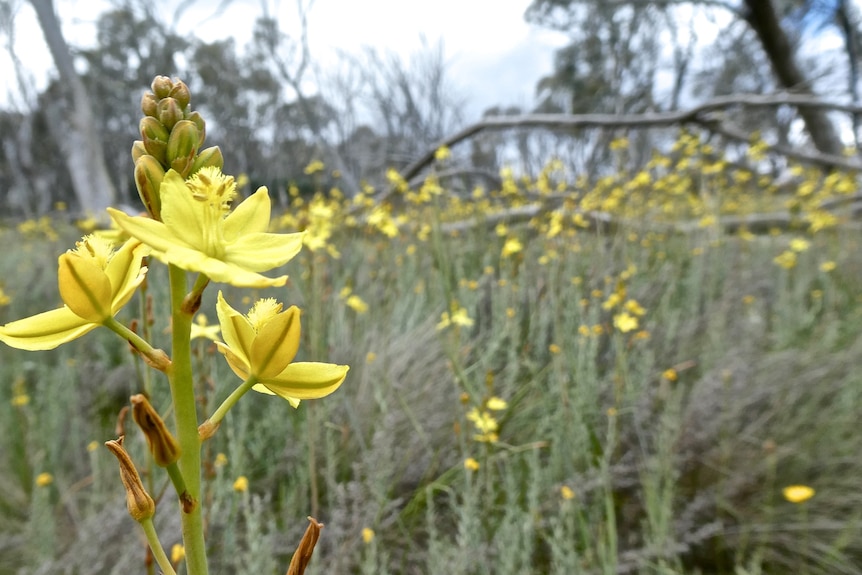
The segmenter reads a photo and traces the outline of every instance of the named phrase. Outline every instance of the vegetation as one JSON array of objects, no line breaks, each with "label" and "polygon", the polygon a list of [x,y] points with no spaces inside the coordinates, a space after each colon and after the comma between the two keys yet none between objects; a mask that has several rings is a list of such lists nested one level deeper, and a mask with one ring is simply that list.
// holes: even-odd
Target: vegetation
[{"label": "vegetation", "polygon": [[[753,144],[744,160],[730,164],[695,134],[683,134],[643,170],[626,170],[627,139],[613,141],[618,172],[598,180],[567,173],[556,161],[530,181],[503,172],[501,187],[458,195],[431,175],[415,189],[389,174],[397,193],[381,204],[365,194],[348,201],[334,188],[307,195],[289,189],[292,205],[277,221],[284,230],[307,229],[306,250],[285,268],[292,278],[282,298],[306,310],[301,356],[353,366],[343,387],[327,401],[303,403],[296,412],[262,395],[240,402],[205,448],[204,516],[214,572],[282,573],[312,509],[325,526],[309,573],[858,573],[860,561],[856,442],[860,383],[856,362],[860,325],[858,230],[840,201],[856,191],[852,175],[796,168],[792,193],[756,173],[763,148]],[[130,368],[128,350],[102,329],[46,355],[32,356],[2,348],[1,420],[0,571],[129,573],[141,569],[146,554],[127,517],[113,459],[96,445],[114,435],[115,413],[140,386],[144,367]],[[81,232],[57,221],[42,220],[2,230],[4,242],[20,247],[3,261],[4,322],[55,305],[54,258]],[[235,379],[207,338],[193,340],[200,412],[206,416],[235,388]],[[722,222],[763,210],[766,204],[789,207],[789,219],[758,236],[743,227],[727,235]],[[520,224],[500,218],[559,195],[563,201]],[[168,309],[142,306],[137,322],[151,317],[156,341],[168,326]],[[166,512],[155,517],[163,543],[168,549],[181,538]],[[132,432],[126,446],[134,458],[145,450],[143,438]],[[156,387],[157,407],[166,408],[167,390]],[[446,149],[438,151],[438,171],[449,161]],[[318,162],[307,169],[312,177],[327,170]],[[161,285],[154,265],[150,286]],[[213,309],[209,292],[201,310]]]}]

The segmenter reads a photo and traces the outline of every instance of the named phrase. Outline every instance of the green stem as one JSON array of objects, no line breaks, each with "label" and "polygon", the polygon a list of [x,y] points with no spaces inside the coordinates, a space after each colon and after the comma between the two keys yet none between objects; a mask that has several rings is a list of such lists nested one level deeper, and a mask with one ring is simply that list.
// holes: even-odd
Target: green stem
[{"label": "green stem", "polygon": [[[181,451],[178,465],[186,484],[187,493],[196,501],[200,502],[201,486],[201,460],[193,376],[191,362],[190,334],[192,315],[183,309],[183,303],[186,296],[187,285],[186,272],[170,264],[169,269],[172,317],[172,365],[168,373],[173,401],[177,435]],[[195,505],[191,512],[181,514],[183,539],[186,553],[186,562],[189,575],[206,575],[208,571],[202,518],[201,505]]]},{"label": "green stem", "polygon": [[236,404],[238,400],[254,386],[259,380],[253,375],[246,380],[229,395],[216,410],[208,420],[211,424],[218,425],[230,409]]},{"label": "green stem", "polygon": [[161,569],[165,575],[177,575],[163,548],[159,540],[151,517],[140,522],[145,533],[146,537],[155,559]]},{"label": "green stem", "polygon": [[150,366],[165,372],[169,368],[170,360],[162,350],[154,348],[145,340],[127,327],[112,317],[104,321],[102,325],[110,329],[119,335],[143,355],[146,361]]}]

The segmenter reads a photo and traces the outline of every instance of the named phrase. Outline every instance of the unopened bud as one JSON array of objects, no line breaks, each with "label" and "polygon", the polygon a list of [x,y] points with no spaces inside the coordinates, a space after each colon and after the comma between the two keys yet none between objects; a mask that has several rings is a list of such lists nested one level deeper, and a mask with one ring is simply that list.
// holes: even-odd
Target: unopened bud
[{"label": "unopened bud", "polygon": [[218,146],[212,146],[214,147],[207,148],[198,153],[193,163],[190,174],[196,174],[201,168],[208,167],[217,167],[220,171],[223,167],[224,162],[222,154]]},{"label": "unopened bud", "polygon": [[168,130],[156,119],[148,116],[141,119],[139,126],[140,132],[144,146],[148,154],[152,155],[161,163],[165,164],[166,152],[169,135]]},{"label": "unopened bud", "polygon": [[131,155],[134,163],[136,163],[139,159],[141,157],[148,154],[142,140],[135,140],[132,147],[131,151]]},{"label": "unopened bud", "polygon": [[147,211],[153,219],[160,220],[160,186],[165,174],[163,167],[153,156],[147,155],[143,155],[135,164],[134,174],[136,186],[140,197]]},{"label": "unopened bud", "polygon": [[159,100],[168,96],[174,84],[168,76],[156,76],[151,85],[152,91]]},{"label": "unopened bud", "polygon": [[158,102],[157,111],[157,119],[169,130],[173,129],[176,123],[183,119],[183,114],[182,109],[176,99],[167,96]]},{"label": "unopened bud", "polygon": [[169,97],[174,98],[177,102],[181,110],[184,110],[190,104],[191,95],[188,86],[180,80],[177,80],[174,84],[169,94]]},{"label": "unopened bud", "polygon": [[195,124],[198,129],[199,133],[199,139],[198,148],[202,147],[206,137],[206,123],[204,119],[200,113],[195,111],[190,114],[187,119]]},{"label": "unopened bud", "polygon": [[199,145],[199,132],[194,122],[187,120],[180,120],[173,128],[170,135],[167,146],[166,157],[170,167],[178,172],[185,179],[190,173]]},{"label": "unopened bud", "polygon": [[180,455],[180,449],[176,440],[167,428],[163,420],[151,405],[145,396],[141,394],[131,396],[133,419],[143,431],[155,462],[160,466],[165,467],[177,461]]},{"label": "unopened bud", "polygon": [[155,503],[142,484],[141,479],[130,457],[123,447],[123,435],[116,440],[112,440],[105,442],[106,447],[118,458],[120,469],[120,476],[126,492],[127,506],[130,515],[138,522],[151,518],[155,512]]},{"label": "unopened bud", "polygon": [[143,94],[141,102],[141,109],[145,116],[153,117],[157,117],[157,108],[158,100],[154,93],[147,92]]}]

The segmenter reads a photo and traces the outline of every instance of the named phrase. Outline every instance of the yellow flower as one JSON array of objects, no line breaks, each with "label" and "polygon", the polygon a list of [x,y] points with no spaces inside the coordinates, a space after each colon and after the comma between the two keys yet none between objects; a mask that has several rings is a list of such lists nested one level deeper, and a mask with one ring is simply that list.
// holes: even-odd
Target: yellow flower
[{"label": "yellow flower", "polygon": [[631,299],[626,302],[624,306],[627,311],[636,316],[642,316],[647,312],[635,299]]},{"label": "yellow flower", "polygon": [[782,488],[782,494],[786,500],[792,503],[801,503],[813,497],[815,493],[814,489],[808,486],[802,485],[793,485]]},{"label": "yellow flower", "polygon": [[270,201],[267,189],[262,187],[229,214],[230,204],[236,194],[234,178],[223,175],[217,168],[203,168],[186,182],[174,169],[167,172],[160,188],[162,222],[143,217],[133,217],[109,207],[108,212],[119,227],[153,249],[153,255],[162,261],[190,271],[203,273],[214,281],[228,283],[240,287],[258,287],[283,286],[288,276],[269,278],[257,273],[281,266],[295,256],[301,250],[303,233],[275,234],[266,232],[270,222]]},{"label": "yellow flower", "polygon": [[439,161],[443,161],[447,159],[451,156],[451,152],[449,148],[445,145],[438,148],[435,152],[435,160]]},{"label": "yellow flower", "polygon": [[363,314],[368,311],[368,307],[367,303],[362,300],[359,296],[354,294],[347,297],[345,304],[359,314]]},{"label": "yellow flower", "polygon": [[176,565],[185,558],[185,550],[183,544],[175,543],[171,549],[171,555],[170,559],[172,564]]},{"label": "yellow flower", "polygon": [[197,315],[191,326],[191,332],[190,339],[205,338],[215,342],[219,340],[220,327],[217,325],[209,325],[207,317],[202,313]]},{"label": "yellow flower", "polygon": [[575,493],[568,485],[562,485],[560,491],[561,497],[565,500],[570,500],[575,497]]},{"label": "yellow flower", "polygon": [[560,346],[552,342],[549,346],[549,352],[553,354],[557,354],[561,353],[561,349]]},{"label": "yellow flower", "polygon": [[315,160],[310,163],[304,168],[304,174],[309,175],[322,171],[325,167],[323,162],[319,160]]},{"label": "yellow flower", "polygon": [[662,373],[662,377],[667,381],[674,382],[678,380],[678,375],[677,371],[673,368],[669,368]]},{"label": "yellow flower", "polygon": [[223,452],[219,452],[216,456],[214,462],[214,467],[219,468],[224,467],[228,462],[228,458]]},{"label": "yellow flower", "polygon": [[832,261],[826,261],[820,264],[820,270],[827,273],[835,270],[837,266],[836,262]]},{"label": "yellow flower", "polygon": [[45,487],[51,485],[53,482],[53,478],[52,474],[46,472],[42,472],[36,477],[35,482],[38,487]]},{"label": "yellow flower", "polygon": [[76,248],[61,255],[59,259],[59,288],[64,307],[12,322],[0,327],[0,340],[9,346],[30,351],[53,349],[87,333],[113,317],[130,299],[145,277],[147,268],[142,266],[142,258],[149,250],[137,240],[129,240],[118,250],[114,252],[112,243],[91,235],[78,242]]},{"label": "yellow flower", "polygon": [[638,321],[637,317],[633,316],[626,312],[623,312],[614,316],[614,325],[620,332],[625,333],[635,330],[638,326]]},{"label": "yellow flower", "polygon": [[441,315],[441,321],[437,324],[436,329],[439,331],[453,325],[468,327],[472,326],[474,322],[467,314],[466,308],[457,307],[451,314],[448,312],[443,312]]},{"label": "yellow flower", "polygon": [[477,471],[480,467],[479,462],[474,458],[471,457],[464,460],[464,466],[466,470],[473,471]]},{"label": "yellow flower", "polygon": [[7,294],[4,291],[2,287],[0,287],[0,307],[8,305],[11,303],[11,297]]},{"label": "yellow flower", "polygon": [[515,254],[520,252],[523,250],[523,246],[519,239],[515,237],[511,237],[506,240],[501,252],[501,257],[508,257]]},{"label": "yellow flower", "polygon": [[491,396],[485,403],[486,408],[492,411],[499,411],[507,409],[508,405],[506,401],[496,396]]},{"label": "yellow flower", "polygon": [[364,544],[370,544],[373,540],[375,536],[375,532],[370,528],[366,527],[361,530],[361,536]]},{"label": "yellow flower", "polygon": [[259,392],[282,397],[296,407],[301,399],[314,399],[323,397],[335,391],[346,377],[349,366],[314,362],[293,362],[299,346],[300,334],[300,311],[294,305],[282,313],[282,305],[271,298],[259,300],[247,315],[242,315],[228,304],[220,291],[216,305],[224,343],[216,342],[234,373],[244,381],[252,377],[258,382],[252,388]]},{"label": "yellow flower", "polygon": [[793,251],[799,253],[806,251],[810,246],[810,242],[802,238],[795,238],[790,241],[789,247]]},{"label": "yellow flower", "polygon": [[246,476],[240,476],[233,482],[233,489],[238,492],[242,493],[247,491],[249,484],[248,480]]},{"label": "yellow flower", "polygon": [[792,251],[784,251],[778,256],[773,259],[774,263],[785,269],[790,269],[796,266],[797,261],[797,257],[796,252]]}]

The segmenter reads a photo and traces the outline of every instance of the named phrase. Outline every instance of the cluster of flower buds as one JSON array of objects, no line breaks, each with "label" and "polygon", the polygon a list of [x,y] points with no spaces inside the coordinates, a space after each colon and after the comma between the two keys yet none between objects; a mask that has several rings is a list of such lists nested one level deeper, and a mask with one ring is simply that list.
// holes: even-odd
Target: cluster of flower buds
[{"label": "cluster of flower buds", "polygon": [[160,186],[166,172],[172,168],[185,179],[205,166],[223,168],[223,155],[217,146],[201,149],[206,136],[205,121],[199,113],[191,110],[191,94],[186,84],[179,80],[172,80],[165,76],[157,76],[151,84],[152,92],[145,93],[140,106],[144,114],[139,125],[141,139],[134,142],[132,156],[135,163],[135,181],[141,200],[152,218],[160,220],[161,203],[159,193]]}]

